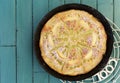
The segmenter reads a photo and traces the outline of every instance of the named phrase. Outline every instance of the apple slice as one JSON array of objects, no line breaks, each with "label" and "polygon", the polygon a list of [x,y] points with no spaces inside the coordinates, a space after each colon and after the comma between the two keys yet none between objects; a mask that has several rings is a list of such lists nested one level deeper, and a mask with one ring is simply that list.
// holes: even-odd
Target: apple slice
[{"label": "apple slice", "polygon": [[49,33],[48,38],[49,44],[53,47],[54,47],[54,43],[51,35]]},{"label": "apple slice", "polygon": [[85,55],[85,59],[90,59],[92,56],[92,50],[88,51],[89,52]]},{"label": "apple slice", "polygon": [[97,34],[96,33],[92,33],[92,45],[93,47],[96,43],[97,39]]},{"label": "apple slice", "polygon": [[64,54],[58,50],[57,51],[58,55],[62,58],[65,59],[67,57],[65,56],[64,55]]}]

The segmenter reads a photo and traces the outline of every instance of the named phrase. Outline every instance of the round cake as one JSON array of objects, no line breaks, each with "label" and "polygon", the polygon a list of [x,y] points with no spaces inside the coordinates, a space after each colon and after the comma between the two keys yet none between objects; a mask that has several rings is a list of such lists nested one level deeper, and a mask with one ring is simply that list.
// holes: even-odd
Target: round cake
[{"label": "round cake", "polygon": [[41,55],[46,64],[51,68],[57,72],[64,75],[74,76],[87,73],[97,66],[100,62],[101,61],[106,50],[106,46],[107,36],[105,32],[104,27],[100,21],[98,20],[92,15],[85,11],[81,10],[78,10],[72,9],[66,11],[60,12],[51,17],[46,23],[42,29],[41,33],[40,34],[40,41],[39,45],[40,47]]}]

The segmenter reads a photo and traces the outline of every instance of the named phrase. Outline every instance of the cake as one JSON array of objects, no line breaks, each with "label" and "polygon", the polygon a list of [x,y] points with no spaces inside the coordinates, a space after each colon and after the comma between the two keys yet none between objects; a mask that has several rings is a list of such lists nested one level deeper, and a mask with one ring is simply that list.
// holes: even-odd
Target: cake
[{"label": "cake", "polygon": [[80,10],[70,9],[72,10],[63,11],[58,13],[54,15],[47,21],[43,27],[41,32],[40,35],[39,48],[40,46],[41,55],[46,64],[52,69],[57,72],[64,75],[74,76],[82,74],[85,74],[89,72],[93,69],[99,64],[103,57],[106,51],[106,46],[107,36],[105,32],[104,27],[100,21],[91,14],[85,11],[81,10]]}]

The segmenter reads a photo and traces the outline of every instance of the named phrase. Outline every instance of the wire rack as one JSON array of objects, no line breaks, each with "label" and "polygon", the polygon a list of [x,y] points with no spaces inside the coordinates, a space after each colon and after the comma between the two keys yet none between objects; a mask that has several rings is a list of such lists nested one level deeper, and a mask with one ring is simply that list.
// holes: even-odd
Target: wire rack
[{"label": "wire rack", "polygon": [[65,81],[60,79],[60,82],[63,83],[98,83],[102,82],[107,83],[111,81],[113,82],[111,83],[116,83],[117,81],[120,77],[120,71],[119,73],[120,67],[120,51],[119,53],[120,49],[120,26],[119,28],[116,24],[106,17],[106,18],[110,24],[112,29],[114,39],[113,50],[109,60],[106,66],[99,72],[91,77],[81,81],[73,81],[75,82],[71,81]]}]

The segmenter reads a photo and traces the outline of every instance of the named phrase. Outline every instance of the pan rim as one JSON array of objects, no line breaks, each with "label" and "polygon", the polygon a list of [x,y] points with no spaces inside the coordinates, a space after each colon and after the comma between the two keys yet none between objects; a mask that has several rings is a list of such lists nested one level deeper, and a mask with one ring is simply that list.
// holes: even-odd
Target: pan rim
[{"label": "pan rim", "polygon": [[[110,26],[110,25],[106,19],[100,12],[93,8],[89,6],[82,4],[72,3],[74,4],[65,4],[57,7],[46,14],[39,23],[35,32],[34,37],[34,47],[37,58],[43,69],[45,70],[52,75],[63,80],[76,81],[82,80],[92,76],[104,68],[108,61],[113,48],[113,44],[114,40],[112,30]],[[107,46],[106,46],[107,48],[105,54],[104,54],[102,59],[100,63],[93,69],[89,72],[85,74],[74,76],[63,75],[50,68],[45,62],[42,58],[41,56],[41,52],[39,46],[40,35],[42,28],[47,21],[54,15],[57,13],[68,10],[70,9],[74,9],[83,10],[91,14],[99,20],[103,25],[105,29],[105,31],[107,35]]]}]

